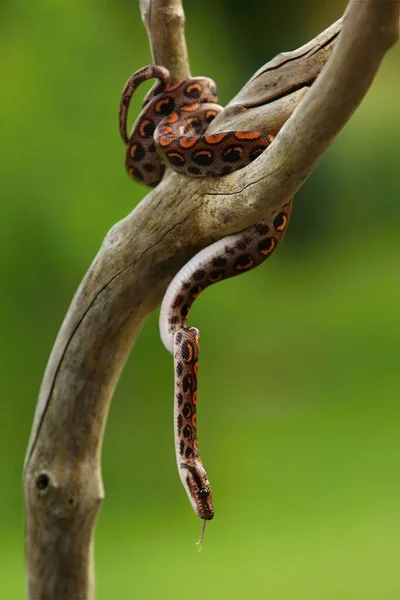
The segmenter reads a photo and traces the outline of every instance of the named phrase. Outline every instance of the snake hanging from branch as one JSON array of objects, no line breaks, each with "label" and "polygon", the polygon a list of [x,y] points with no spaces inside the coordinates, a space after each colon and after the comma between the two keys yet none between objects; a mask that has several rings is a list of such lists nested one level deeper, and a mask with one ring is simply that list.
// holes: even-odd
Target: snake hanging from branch
[{"label": "snake hanging from branch", "polygon": [[[257,158],[273,142],[274,136],[254,131],[229,131],[208,135],[204,131],[222,109],[217,103],[217,91],[215,83],[210,78],[198,77],[171,84],[169,71],[162,66],[149,66],[141,69],[129,78],[122,93],[119,118],[120,134],[126,146],[126,166],[128,173],[134,180],[152,187],[157,185],[162,178],[166,167],[189,176],[224,176],[244,167]],[[202,538],[206,521],[214,517],[211,488],[198,449],[196,421],[199,339],[199,330],[187,326],[189,310],[194,301],[205,288],[220,281],[248,271],[260,264],[273,253],[285,233],[292,207],[291,199],[282,208],[268,215],[260,222],[240,232],[226,237],[201,250],[181,269],[171,282],[163,299],[160,316],[160,333],[164,345],[174,358],[175,381],[174,400],[174,430],[177,465],[181,480],[195,512],[203,521]],[[127,117],[131,99],[139,84],[155,77],[158,81],[145,98],[142,111],[128,136],[127,130]]]}]

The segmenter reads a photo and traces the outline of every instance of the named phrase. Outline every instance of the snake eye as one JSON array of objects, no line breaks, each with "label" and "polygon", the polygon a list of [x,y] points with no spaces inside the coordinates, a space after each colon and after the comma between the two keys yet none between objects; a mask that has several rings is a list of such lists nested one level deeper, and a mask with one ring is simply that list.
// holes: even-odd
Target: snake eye
[{"label": "snake eye", "polygon": [[210,492],[208,488],[206,487],[199,489],[199,493],[200,497],[204,498],[208,497]]}]

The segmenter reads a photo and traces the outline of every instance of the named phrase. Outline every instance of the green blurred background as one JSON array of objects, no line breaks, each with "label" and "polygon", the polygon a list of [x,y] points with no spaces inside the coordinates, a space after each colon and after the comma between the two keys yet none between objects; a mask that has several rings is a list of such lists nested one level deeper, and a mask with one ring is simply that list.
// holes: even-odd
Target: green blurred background
[{"label": "green blurred background", "polygon": [[[191,321],[202,333],[199,429],[200,445],[213,487],[216,517],[208,527],[202,554],[195,551],[201,521],[193,514],[176,472],[172,435],[172,360],[162,347],[158,334],[158,314],[151,315],[133,351],[115,394],[105,436],[103,470],[106,495],[96,529],[96,571],[98,600],[266,598],[277,600],[396,600],[400,597],[399,564],[400,543],[399,420],[399,225],[400,77],[400,47],[390,51],[365,101],[296,197],[293,217],[283,246],[266,264],[253,272],[212,288],[196,303]],[[2,417],[0,421],[0,599],[24,598],[22,466],[40,382],[52,344],[74,293],[110,226],[129,212],[147,192],[126,177],[117,125],[119,93],[130,73],[151,61],[136,0],[35,2],[18,0],[0,3],[0,58],[2,64],[0,277],[2,333],[0,341]],[[286,4],[256,0],[186,0],[187,34],[193,75],[209,75],[218,82],[221,104],[226,103],[257,68],[276,54],[302,45],[341,15],[346,3],[289,0]],[[140,107],[139,93],[133,112]]]}]

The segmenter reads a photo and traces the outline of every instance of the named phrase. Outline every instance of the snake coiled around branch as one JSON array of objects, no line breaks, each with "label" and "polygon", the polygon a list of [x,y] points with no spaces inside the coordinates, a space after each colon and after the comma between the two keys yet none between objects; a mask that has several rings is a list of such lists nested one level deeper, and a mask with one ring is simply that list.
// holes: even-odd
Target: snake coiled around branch
[{"label": "snake coiled around branch", "polygon": [[[126,146],[126,166],[128,173],[135,181],[155,187],[162,179],[166,166],[176,171],[192,177],[210,176],[221,177],[245,167],[263,153],[275,137],[254,131],[229,131],[206,135],[206,128],[222,109],[217,103],[217,91],[215,83],[210,78],[198,77],[171,84],[168,70],[160,66],[147,66],[131,76],[125,86],[121,97],[119,123],[121,136]],[[268,215],[260,222],[238,233],[226,237],[201,250],[181,269],[171,282],[163,299],[160,315],[160,333],[164,346],[174,357],[175,384],[174,399],[174,428],[177,465],[181,480],[196,514],[206,522],[214,517],[211,487],[199,453],[196,420],[199,343],[199,330],[187,326],[189,311],[194,301],[204,289],[215,283],[248,271],[259,265],[272,254],[283,237],[291,214],[292,202],[291,198],[278,210]],[[129,135],[127,131],[127,117],[131,98],[139,85],[152,77],[159,81],[145,97],[143,108]]]}]

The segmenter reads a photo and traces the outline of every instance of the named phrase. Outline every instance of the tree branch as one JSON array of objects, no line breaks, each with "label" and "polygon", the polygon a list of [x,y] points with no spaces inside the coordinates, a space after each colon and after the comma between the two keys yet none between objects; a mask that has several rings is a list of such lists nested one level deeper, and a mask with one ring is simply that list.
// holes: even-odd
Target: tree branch
[{"label": "tree branch", "polygon": [[139,0],[142,18],[148,34],[154,64],[163,65],[170,71],[172,81],[181,81],[190,77],[190,72],[184,28],[185,18],[181,0]]},{"label": "tree branch", "polygon": [[[259,127],[261,123],[270,133],[276,134],[292,113],[296,105],[313,83],[328,59],[336,42],[342,27],[342,19],[340,19],[305,45],[294,51],[281,53],[267,63],[253,75],[247,83],[225,108],[224,112],[217,116],[211,125],[210,131],[221,131],[222,123],[224,128],[235,129],[252,126],[248,118],[254,120],[254,128]],[[288,100],[295,97],[300,99],[292,103],[286,108]],[[270,114],[272,102],[274,106],[272,117]],[[297,90],[301,95],[297,97]],[[252,111],[248,112],[251,107]]]},{"label": "tree branch", "polygon": [[[88,600],[94,597],[92,550],[93,527],[103,494],[100,465],[101,443],[111,397],[134,340],[148,315],[159,303],[170,279],[196,251],[226,234],[242,229],[278,207],[298,189],[314,168],[318,160],[363,98],[385,53],[397,41],[400,2],[392,0],[362,2],[351,0],[339,38],[340,21],[296,53],[280,55],[256,73],[214,124],[219,130],[239,126],[247,129],[278,130],[293,111],[271,147],[246,169],[223,178],[194,179],[168,172],[161,184],[146,197],[134,211],[110,230],[98,254],[75,295],[55,343],[43,380],[26,458],[25,481],[26,519],[26,554],[29,598],[36,600]],[[188,71],[181,4],[178,0],[141,0],[142,14],[150,35],[155,60],[171,69],[175,79],[187,77]]]}]

